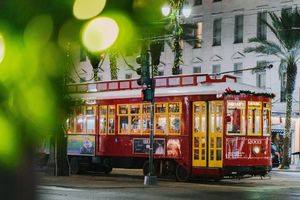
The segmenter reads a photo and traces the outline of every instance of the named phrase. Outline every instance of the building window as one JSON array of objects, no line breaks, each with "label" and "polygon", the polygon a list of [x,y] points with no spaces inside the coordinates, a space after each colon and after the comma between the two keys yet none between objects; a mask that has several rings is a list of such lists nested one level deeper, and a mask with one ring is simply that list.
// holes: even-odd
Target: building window
[{"label": "building window", "polygon": [[234,75],[238,76],[242,76],[243,72],[238,70],[242,70],[243,68],[243,63],[239,62],[241,63],[234,63]]},{"label": "building window", "polygon": [[257,87],[265,89],[266,87],[266,72],[265,70],[261,70],[263,71],[257,72],[256,77],[256,83]]},{"label": "building window", "polygon": [[263,68],[258,70],[256,72],[256,86],[264,89],[266,88],[266,69],[265,71],[264,67],[266,67],[268,63],[265,61],[258,61],[257,64],[257,68]]},{"label": "building window", "polygon": [[268,39],[267,38],[267,27],[265,22],[267,21],[267,12],[259,12],[257,15],[257,38],[264,40]]},{"label": "building window", "polygon": [[283,72],[280,77],[281,81],[281,86],[280,101],[282,102],[286,102],[286,89],[287,77],[287,73],[285,72]]},{"label": "building window", "polygon": [[234,43],[242,43],[243,41],[243,34],[244,16],[242,15],[237,15],[236,17],[235,15],[235,20],[234,35]]},{"label": "building window", "polygon": [[220,46],[221,44],[221,26],[222,20],[220,17],[219,19],[215,19],[213,22],[213,46]]},{"label": "building window", "polygon": [[213,2],[221,2],[223,0],[213,0]]},{"label": "building window", "polygon": [[197,22],[197,27],[194,31],[194,37],[196,38],[195,45],[194,47],[197,48],[201,48],[202,41],[203,27],[203,22]]},{"label": "building window", "polygon": [[125,79],[132,79],[132,74],[125,74]]},{"label": "building window", "polygon": [[202,5],[202,0],[194,0],[194,4],[195,6],[200,5]]},{"label": "building window", "polygon": [[213,74],[217,74],[221,72],[221,67],[218,63],[217,65],[213,65],[212,68],[212,72]]},{"label": "building window", "polygon": [[199,67],[193,67],[193,73],[201,73],[201,67],[197,66]]}]

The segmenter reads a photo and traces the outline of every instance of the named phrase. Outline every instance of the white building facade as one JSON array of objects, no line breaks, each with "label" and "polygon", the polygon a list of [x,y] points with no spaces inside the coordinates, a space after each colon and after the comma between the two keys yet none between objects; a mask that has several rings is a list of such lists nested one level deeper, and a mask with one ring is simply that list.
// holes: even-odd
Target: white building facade
[{"label": "white building facade", "polygon": [[[249,39],[257,36],[276,41],[270,30],[261,23],[259,19],[266,19],[270,21],[267,12],[274,12],[280,15],[282,9],[287,9],[300,7],[300,0],[190,0],[189,3],[192,8],[192,14],[188,19],[184,19],[185,22],[196,24],[198,28],[194,30],[194,35],[203,42],[199,43],[183,42],[183,63],[181,67],[182,74],[203,73],[216,73],[249,68],[259,65],[264,65],[273,64],[272,69],[255,72],[250,70],[238,73],[231,73],[238,77],[238,81],[251,85],[263,88],[270,92],[274,93],[276,96],[273,102],[273,122],[274,126],[284,128],[284,122],[285,108],[284,95],[280,95],[284,92],[284,80],[278,74],[280,61],[277,57],[260,55],[253,53],[244,53],[244,48],[251,46],[248,42]],[[300,72],[298,72],[294,97],[293,120],[293,127],[294,133],[293,137],[292,152],[300,152],[300,120],[299,116],[300,78]],[[159,74],[165,76],[171,75],[173,62],[174,58],[174,54],[169,46],[165,44],[159,67]],[[119,73],[118,78],[123,79],[136,78],[137,74],[127,68],[124,59],[118,59]],[[83,81],[89,81],[92,76],[92,69],[87,59],[78,65],[78,74],[82,77]],[[103,70],[98,74],[101,80],[110,80],[109,62],[107,58],[102,65]],[[126,58],[127,62],[136,67],[135,60],[136,54]],[[299,161],[294,156],[293,164]],[[74,76],[75,81],[79,81],[78,76]]]}]

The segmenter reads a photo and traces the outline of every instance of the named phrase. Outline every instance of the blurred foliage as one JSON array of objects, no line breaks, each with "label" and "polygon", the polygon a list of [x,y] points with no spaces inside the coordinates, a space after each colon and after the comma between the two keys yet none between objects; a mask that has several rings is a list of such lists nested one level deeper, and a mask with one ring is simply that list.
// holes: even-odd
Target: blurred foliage
[{"label": "blurred foliage", "polygon": [[[5,46],[5,54],[0,66],[0,137],[0,165],[10,167],[17,166],[21,160],[24,150],[32,147],[46,137],[61,133],[61,126],[69,106],[69,102],[65,96],[64,80],[68,61],[67,51],[77,55],[81,46],[80,37],[80,31],[86,21],[80,21],[75,19],[72,14],[74,1],[66,0],[5,0],[0,2],[0,35],[2,35]],[[112,17],[118,24],[120,28],[120,35],[113,47],[121,51],[125,49],[135,51],[139,44],[145,29],[149,32],[154,31],[151,23],[161,20],[161,6],[167,1],[163,0],[108,0],[104,9],[100,16]]]},{"label": "blurred foliage", "polygon": [[[31,149],[44,138],[60,132],[61,127],[67,103],[64,99],[64,79],[66,60],[64,49],[58,45],[58,37],[61,28],[66,21],[72,17],[70,1],[54,0],[30,0],[24,1],[11,0],[0,2],[0,32],[3,37],[5,45],[5,53],[3,61],[0,64],[0,89],[1,93],[0,98],[0,164],[9,168],[15,167],[21,164],[23,154],[27,149]],[[79,31],[78,26],[71,31]]]}]

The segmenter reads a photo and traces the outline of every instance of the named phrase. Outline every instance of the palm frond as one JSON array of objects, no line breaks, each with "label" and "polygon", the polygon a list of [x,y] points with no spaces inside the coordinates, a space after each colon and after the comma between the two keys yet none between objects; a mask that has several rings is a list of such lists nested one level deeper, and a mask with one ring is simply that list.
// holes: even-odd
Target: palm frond
[{"label": "palm frond", "polygon": [[253,52],[268,55],[274,55],[280,58],[283,58],[285,54],[285,53],[278,44],[275,43],[270,41],[265,40],[258,38],[252,38],[248,40],[250,41],[248,42],[253,43],[257,43],[258,45],[251,47],[245,48],[244,52],[247,53],[249,53]]}]

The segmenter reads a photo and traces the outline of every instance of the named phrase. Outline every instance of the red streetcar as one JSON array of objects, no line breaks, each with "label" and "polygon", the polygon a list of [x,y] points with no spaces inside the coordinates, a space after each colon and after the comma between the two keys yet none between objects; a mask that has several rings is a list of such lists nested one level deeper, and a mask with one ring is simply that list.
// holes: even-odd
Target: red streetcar
[{"label": "red streetcar", "polygon": [[[265,176],[271,169],[271,141],[270,137],[271,129],[271,101],[272,95],[266,93],[262,89],[243,84],[237,82],[235,77],[225,75],[221,78],[202,74],[196,74],[156,78],[154,132],[155,136],[154,145],[154,158],[155,172],[157,176],[164,176],[175,175],[177,180],[184,181],[191,177],[206,177],[217,179],[229,176],[241,177],[245,175],[256,175]],[[136,80],[123,80],[82,84],[73,84],[68,86],[72,97],[85,100],[85,105],[74,107],[74,111],[68,120],[68,153],[71,163],[72,172],[77,173],[81,165],[85,165],[109,174],[113,167],[130,168],[143,168],[145,174],[148,174],[148,158],[150,123],[150,104],[141,102],[141,88],[137,84]]]}]

